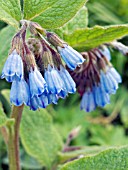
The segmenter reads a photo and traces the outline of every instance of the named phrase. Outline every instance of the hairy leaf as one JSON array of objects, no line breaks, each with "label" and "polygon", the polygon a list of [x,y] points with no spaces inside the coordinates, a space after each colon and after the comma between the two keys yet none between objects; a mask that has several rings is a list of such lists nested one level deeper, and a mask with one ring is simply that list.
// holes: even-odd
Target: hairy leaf
[{"label": "hairy leaf", "polygon": [[71,33],[78,29],[82,28],[86,28],[88,24],[88,11],[86,7],[84,5],[71,20],[58,30],[60,31],[60,32],[69,34],[70,33]]},{"label": "hairy leaf", "polygon": [[37,1],[33,0],[24,0],[24,18],[31,20],[32,19],[38,16],[43,13],[43,12],[49,8],[50,8],[59,0],[35,0]]},{"label": "hairy leaf", "polygon": [[64,34],[63,36],[64,40],[70,44],[72,46],[79,49],[83,49],[85,50],[89,49],[94,48],[104,43],[107,43],[112,41],[116,39],[118,39],[128,34],[128,26],[127,24],[125,25],[119,25],[103,27],[99,26],[94,26],[96,27],[90,28],[80,29],[75,31],[71,34]]},{"label": "hairy leaf", "polygon": [[80,150],[70,151],[62,153],[63,152],[59,153],[59,160],[60,164],[61,164],[68,161],[68,160],[79,157],[80,155],[85,156],[89,156],[100,153],[102,151],[108,149],[108,147],[100,146],[86,146],[88,147],[82,146]]},{"label": "hairy leaf", "polygon": [[18,28],[19,24],[18,21],[22,20],[21,19],[21,13],[20,4],[20,0],[7,0],[9,1],[5,0],[0,0],[0,20],[2,20],[7,23],[17,28]]},{"label": "hairy leaf", "polygon": [[34,112],[29,110],[28,108],[25,108],[22,119],[21,128],[21,136],[22,142],[28,154],[37,159],[41,165],[48,167],[50,167],[53,162],[57,157],[57,153],[60,149],[61,151],[62,142],[60,137],[57,132],[53,126],[51,118],[47,111],[42,109],[39,111]]},{"label": "hairy leaf", "polygon": [[46,1],[42,0],[38,1],[30,0],[24,0],[24,13],[25,19],[34,20],[34,21],[39,23],[42,27],[49,29],[53,29],[62,26],[72,18],[73,18],[79,9],[85,4],[87,0],[71,0],[73,1],[65,0],[51,0],[53,1],[48,0]]},{"label": "hairy leaf", "polygon": [[108,149],[97,154],[96,155],[88,156],[75,160],[65,164],[65,165],[57,169],[60,170],[79,170],[77,169],[84,170],[103,170],[110,170],[108,169],[115,170],[124,170],[128,169],[128,146],[123,146],[125,147],[115,148]]},{"label": "hairy leaf", "polygon": [[9,26],[8,26],[4,28],[0,31],[0,38],[1,36],[0,41],[0,75],[2,71],[2,69],[3,67],[7,57],[9,50],[11,46],[11,40],[13,36],[15,33],[15,29],[13,27]]}]

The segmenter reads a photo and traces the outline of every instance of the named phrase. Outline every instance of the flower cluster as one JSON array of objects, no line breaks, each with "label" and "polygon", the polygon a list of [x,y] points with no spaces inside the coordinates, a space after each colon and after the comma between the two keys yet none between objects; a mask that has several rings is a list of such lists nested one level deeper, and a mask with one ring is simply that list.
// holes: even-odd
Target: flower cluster
[{"label": "flower cluster", "polygon": [[115,93],[118,88],[118,83],[121,83],[121,78],[119,74],[115,69],[110,62],[111,57],[109,49],[105,46],[100,46],[102,47],[98,48],[91,50],[92,51],[82,53],[83,57],[87,60],[83,63],[80,68],[78,66],[75,71],[69,70],[70,73],[76,83],[77,87],[78,87],[78,91],[82,97],[81,105],[81,109],[86,111],[88,112],[92,111],[98,106],[103,107],[107,104],[110,103],[110,95]]},{"label": "flower cluster", "polygon": [[[85,59],[83,58],[81,54],[76,51],[71,47],[61,40],[58,36],[53,33],[47,32],[45,30],[45,36],[43,36],[39,33],[42,31],[38,25],[34,23],[29,23],[29,25],[25,22],[22,27],[20,31],[15,35],[12,41],[12,47],[3,69],[1,79],[5,78],[8,82],[12,82],[10,97],[11,103],[17,106],[24,104],[28,106],[33,110],[37,110],[39,108],[45,108],[51,103],[57,104],[58,98],[64,98],[70,93],[74,93],[76,90],[76,85],[74,81],[69,73],[66,69],[61,60],[61,56],[65,62],[68,67],[73,70],[78,66],[83,63]],[[26,37],[26,29],[30,28],[30,32],[36,37],[30,38],[27,42]]]}]

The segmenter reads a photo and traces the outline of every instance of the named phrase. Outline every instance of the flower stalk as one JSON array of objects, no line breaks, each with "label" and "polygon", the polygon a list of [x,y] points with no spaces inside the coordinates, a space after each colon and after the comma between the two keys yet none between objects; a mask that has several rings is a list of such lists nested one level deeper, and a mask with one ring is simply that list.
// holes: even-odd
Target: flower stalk
[{"label": "flower stalk", "polygon": [[19,133],[20,125],[22,114],[23,109],[24,105],[22,105],[19,107],[13,106],[13,108],[11,118],[15,120],[14,124],[9,124],[8,126],[9,136],[7,146],[8,144],[8,149],[9,165],[9,169],[12,170],[18,170],[22,169],[20,167],[20,161],[19,146]]}]

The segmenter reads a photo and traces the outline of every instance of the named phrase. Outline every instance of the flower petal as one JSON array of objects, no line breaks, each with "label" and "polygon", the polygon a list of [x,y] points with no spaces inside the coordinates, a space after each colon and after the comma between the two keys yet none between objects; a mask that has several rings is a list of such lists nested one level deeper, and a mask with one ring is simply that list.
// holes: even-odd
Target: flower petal
[{"label": "flower petal", "polygon": [[12,103],[17,106],[21,106],[23,104],[29,105],[30,101],[30,93],[28,85],[24,79],[20,80],[17,79],[13,81],[10,94],[10,99],[11,103]]},{"label": "flower petal", "polygon": [[20,80],[23,79],[23,63],[21,58],[17,53],[15,49],[9,56],[7,59],[3,69],[1,78],[3,79],[4,78],[9,82],[11,82],[17,78]]},{"label": "flower petal", "polygon": [[37,69],[36,67],[33,71],[32,68],[29,74],[29,82],[31,97],[33,97],[39,95],[41,95],[46,89],[47,91],[47,86],[45,81],[41,74]]},{"label": "flower petal", "polygon": [[69,73],[64,67],[60,66],[60,75],[64,82],[66,89],[68,93],[75,93],[76,91],[76,85],[74,81]]},{"label": "flower petal", "polygon": [[85,110],[86,112],[90,112],[94,110],[96,107],[95,99],[93,93],[94,92],[88,91],[87,92],[86,91],[82,97],[81,106],[80,105],[81,110]]}]

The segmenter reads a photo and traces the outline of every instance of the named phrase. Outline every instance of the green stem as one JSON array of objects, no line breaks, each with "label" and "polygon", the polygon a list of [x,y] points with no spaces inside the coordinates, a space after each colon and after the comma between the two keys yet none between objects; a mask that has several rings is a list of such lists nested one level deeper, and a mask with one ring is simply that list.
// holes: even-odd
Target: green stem
[{"label": "green stem", "polygon": [[18,170],[22,169],[20,167],[20,163],[19,148],[19,133],[20,123],[22,115],[22,113],[24,105],[23,105],[19,107],[15,106],[13,106],[13,108],[11,118],[13,118],[15,121],[14,125],[9,125],[8,127],[9,133],[8,144],[8,148],[9,164],[10,170]]}]

